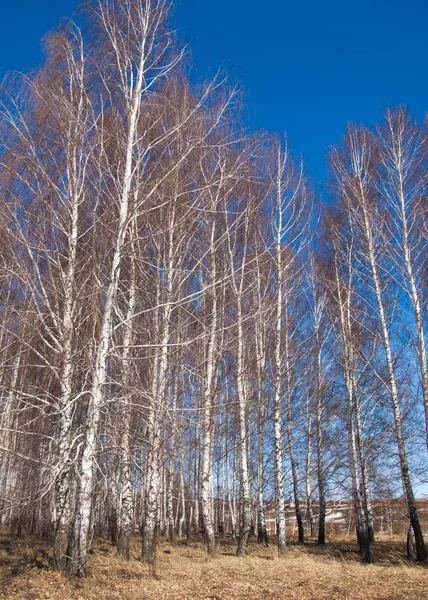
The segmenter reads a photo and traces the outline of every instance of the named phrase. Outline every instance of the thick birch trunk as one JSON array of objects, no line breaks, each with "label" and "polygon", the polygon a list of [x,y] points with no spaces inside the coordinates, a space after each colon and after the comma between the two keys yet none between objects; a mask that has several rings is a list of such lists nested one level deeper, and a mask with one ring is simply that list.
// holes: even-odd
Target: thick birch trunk
[{"label": "thick birch trunk", "polygon": [[145,512],[144,528],[142,548],[142,553],[141,557],[143,561],[153,565],[156,557],[156,542],[160,527],[161,521],[160,509],[162,474],[160,466],[160,431],[156,416],[153,413],[148,420],[150,441],[148,446],[147,465],[147,482]]},{"label": "thick birch trunk", "polygon": [[17,480],[17,474],[14,469],[13,460],[14,453],[18,446],[18,434],[15,426],[15,422],[17,411],[17,384],[21,355],[15,361],[12,374],[9,391],[6,396],[4,407],[0,415],[0,445],[1,449],[0,460],[0,496],[1,500],[0,509],[0,525],[4,521],[10,526],[11,512],[8,508],[11,503],[15,489],[15,485]]},{"label": "thick birch trunk", "polygon": [[55,486],[54,507],[54,533],[53,556],[53,568],[57,570],[63,570],[67,568],[68,561],[72,516],[71,511],[70,479],[71,457],[72,448],[70,447],[72,430],[73,410],[72,398],[73,390],[73,332],[74,328],[73,319],[73,307],[75,299],[74,290],[75,286],[76,258],[78,239],[78,198],[73,198],[71,210],[71,232],[69,244],[69,258],[64,290],[65,300],[63,319],[63,366],[61,380],[61,394],[58,405],[59,420],[57,438],[58,442],[57,459],[58,463]]},{"label": "thick birch trunk", "polygon": [[211,414],[211,406],[206,407],[204,411],[203,431],[204,429],[202,452],[203,450],[202,471],[201,494],[201,505],[205,539],[208,556],[213,557],[215,554],[215,542],[214,523],[212,511],[213,475],[213,466],[211,460],[212,431]]}]

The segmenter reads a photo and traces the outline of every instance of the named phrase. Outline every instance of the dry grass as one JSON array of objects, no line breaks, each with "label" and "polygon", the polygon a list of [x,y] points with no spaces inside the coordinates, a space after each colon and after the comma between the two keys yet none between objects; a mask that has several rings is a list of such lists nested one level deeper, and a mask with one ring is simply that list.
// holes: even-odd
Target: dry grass
[{"label": "dry grass", "polygon": [[49,556],[46,545],[37,539],[29,538],[18,540],[0,536],[0,600],[244,600],[269,599],[334,600],[428,600],[428,567],[409,565],[405,559],[403,541],[378,542],[375,547],[376,564],[366,565],[361,563],[354,544],[341,539],[320,549],[313,543],[304,547],[290,546],[287,557],[283,559],[277,558],[274,547],[264,549],[252,542],[247,557],[237,559],[234,555],[235,545],[228,541],[222,544],[217,558],[207,561],[202,543],[179,544],[174,548],[163,542],[159,547],[156,578],[138,559],[139,545],[135,542],[133,548],[133,559],[128,562],[117,557],[114,548],[107,542],[96,542],[90,558],[90,575],[86,579],[74,580],[49,569]]}]

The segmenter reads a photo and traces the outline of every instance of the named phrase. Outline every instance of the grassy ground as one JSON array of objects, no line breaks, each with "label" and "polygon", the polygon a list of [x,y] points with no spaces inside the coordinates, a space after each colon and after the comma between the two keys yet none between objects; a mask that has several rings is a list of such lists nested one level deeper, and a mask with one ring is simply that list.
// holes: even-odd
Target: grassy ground
[{"label": "grassy ground", "polygon": [[133,559],[128,562],[117,557],[115,550],[109,543],[100,541],[95,544],[90,559],[90,576],[77,581],[49,569],[49,549],[38,538],[14,539],[0,535],[0,600],[242,600],[282,600],[287,599],[324,600],[428,600],[428,567],[409,565],[405,558],[403,541],[390,540],[376,543],[374,551],[376,563],[372,565],[362,565],[353,543],[344,540],[327,544],[323,550],[311,543],[303,547],[291,544],[286,558],[278,560],[274,546],[264,549],[252,542],[247,557],[239,558],[234,557],[235,544],[226,541],[221,544],[217,558],[207,561],[202,543],[195,542],[187,546],[183,542],[174,547],[162,542],[159,548],[155,576],[147,566],[138,561],[139,545],[136,540],[133,547]]}]

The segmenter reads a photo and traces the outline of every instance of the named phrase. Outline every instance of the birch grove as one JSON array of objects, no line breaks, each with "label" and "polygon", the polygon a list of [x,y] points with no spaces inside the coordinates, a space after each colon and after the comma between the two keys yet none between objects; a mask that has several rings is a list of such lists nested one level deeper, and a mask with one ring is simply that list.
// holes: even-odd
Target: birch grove
[{"label": "birch grove", "polygon": [[384,122],[372,131],[354,126],[330,155],[332,188],[328,203],[315,196],[301,161],[284,140],[265,132],[249,133],[244,122],[240,89],[219,70],[210,81],[195,82],[187,51],[171,28],[171,4],[165,0],[89,0],[71,21],[64,22],[45,38],[45,65],[27,74],[9,74],[0,89],[1,299],[0,352],[0,526],[17,534],[37,533],[51,541],[52,567],[78,577],[88,574],[88,557],[94,536],[109,538],[125,561],[135,556],[155,567],[158,538],[203,538],[208,558],[217,555],[219,538],[236,537],[236,556],[244,555],[256,529],[259,544],[276,543],[279,556],[285,556],[289,539],[328,541],[327,503],[339,497],[353,502],[353,525],[363,560],[371,561],[377,523],[372,506],[382,479],[394,495],[405,499],[418,562],[427,560],[417,496],[426,480],[428,427],[426,198],[428,190],[426,128],[401,109],[386,112]]}]

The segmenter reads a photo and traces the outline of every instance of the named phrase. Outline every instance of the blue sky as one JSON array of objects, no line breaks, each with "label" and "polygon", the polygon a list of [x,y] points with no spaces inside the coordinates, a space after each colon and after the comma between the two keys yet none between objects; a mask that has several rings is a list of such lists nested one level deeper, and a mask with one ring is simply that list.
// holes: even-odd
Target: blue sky
[{"label": "blue sky", "polygon": [[[340,141],[348,121],[372,125],[379,120],[385,107],[404,103],[421,120],[428,109],[428,1],[422,0],[304,0],[290,2],[286,0],[179,0],[176,4],[174,21],[182,36],[191,44],[195,71],[204,77],[222,64],[239,79],[246,92],[245,99],[251,126],[286,133],[296,152],[303,154],[309,171],[317,184],[325,179],[325,154],[329,146]],[[0,80],[8,69],[23,70],[40,62],[40,38],[64,15],[71,15],[77,4],[77,0],[21,0],[13,2],[2,0],[0,8]]]}]

